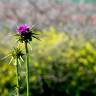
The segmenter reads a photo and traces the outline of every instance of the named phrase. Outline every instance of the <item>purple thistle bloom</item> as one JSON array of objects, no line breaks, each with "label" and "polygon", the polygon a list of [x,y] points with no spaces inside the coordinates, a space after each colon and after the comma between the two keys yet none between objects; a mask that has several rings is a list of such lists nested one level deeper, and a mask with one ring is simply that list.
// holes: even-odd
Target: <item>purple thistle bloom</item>
[{"label": "purple thistle bloom", "polygon": [[23,34],[21,33],[25,33],[29,30],[29,26],[26,24],[22,24],[18,26],[16,30],[18,33]]},{"label": "purple thistle bloom", "polygon": [[16,30],[18,34],[15,35],[18,37],[18,41],[23,42],[21,43],[25,42],[29,42],[32,41],[33,38],[40,39],[36,36],[40,34],[35,33],[33,28],[33,30],[31,29],[30,28],[27,24],[22,24],[18,26]]}]

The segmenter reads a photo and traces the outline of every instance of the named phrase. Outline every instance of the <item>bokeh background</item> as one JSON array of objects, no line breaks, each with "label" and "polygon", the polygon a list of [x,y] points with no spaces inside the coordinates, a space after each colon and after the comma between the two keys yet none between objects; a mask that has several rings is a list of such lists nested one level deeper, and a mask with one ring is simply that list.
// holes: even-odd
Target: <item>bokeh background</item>
[{"label": "bokeh background", "polygon": [[[25,23],[29,25],[30,27],[34,25],[36,29],[36,31],[40,33],[40,41],[34,39],[32,43],[31,44],[30,43],[31,47],[29,45],[30,53],[30,96],[96,96],[96,32],[96,0],[0,0],[0,96],[15,96],[16,94],[16,81],[15,66],[13,61],[11,64],[9,64],[10,58],[7,58],[2,60],[3,57],[7,56],[11,49],[16,45],[16,41],[14,36],[13,36],[16,32],[16,27],[20,24]],[[20,88],[20,92],[21,96],[26,96],[26,92],[25,71],[25,65],[23,62],[20,68],[20,74],[21,72],[20,79],[21,77],[20,83],[21,87]],[[23,45],[21,44],[21,48],[23,48]],[[32,51],[31,49],[32,46]]]}]

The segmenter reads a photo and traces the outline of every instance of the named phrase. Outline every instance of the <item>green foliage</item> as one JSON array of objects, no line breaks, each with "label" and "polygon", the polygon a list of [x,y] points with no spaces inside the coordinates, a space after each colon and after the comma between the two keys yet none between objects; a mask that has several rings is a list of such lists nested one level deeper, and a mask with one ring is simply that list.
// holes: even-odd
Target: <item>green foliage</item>
[{"label": "green foliage", "polygon": [[[67,33],[61,32],[57,32],[57,30],[53,27],[51,27],[50,30],[43,30],[43,31],[40,36],[40,41],[34,39],[31,45],[32,45],[32,52],[30,49],[30,58],[32,58],[30,61],[30,87],[31,85],[30,92],[35,96],[39,96],[43,94],[45,96],[50,96],[53,94],[59,94],[59,95],[56,96],[61,96],[60,94],[67,94],[68,96],[83,96],[84,94],[87,96],[95,96],[96,94],[96,49],[96,45],[95,43],[96,39],[94,38],[87,39],[85,38],[87,37],[82,34],[76,35],[71,35]],[[4,63],[8,61],[5,60],[5,62],[1,61],[0,64],[0,96],[10,96],[9,93],[13,91],[15,87],[13,86],[16,85],[14,68],[16,68],[12,65],[9,65]],[[24,66],[21,68],[23,71],[21,75],[21,86],[22,86],[21,90],[21,94],[23,94],[23,96],[26,96],[24,95],[26,92],[26,83],[24,82],[25,74],[25,70]],[[1,47],[0,50],[2,50],[4,51],[0,51],[1,55],[5,56],[4,50]],[[23,47],[23,45],[20,46]]]}]

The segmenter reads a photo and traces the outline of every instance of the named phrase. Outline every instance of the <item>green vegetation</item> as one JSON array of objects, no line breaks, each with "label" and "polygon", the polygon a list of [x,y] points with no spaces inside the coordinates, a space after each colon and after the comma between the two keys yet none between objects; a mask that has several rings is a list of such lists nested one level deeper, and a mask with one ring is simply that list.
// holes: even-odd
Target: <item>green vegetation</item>
[{"label": "green vegetation", "polygon": [[[85,39],[87,38],[82,34],[76,35],[78,36],[67,34],[69,33],[61,32],[57,32],[57,30],[53,27],[51,27],[49,31],[44,29],[40,36],[41,40],[39,41],[34,39],[31,45],[32,45],[32,52],[30,49],[30,59],[32,56],[32,59],[30,61],[30,88],[31,96],[64,96],[62,95],[69,96],[95,96],[96,94],[96,43],[96,39],[94,38]],[[8,65],[9,61],[9,59],[4,59],[6,60],[0,60],[0,96],[15,96],[11,94],[16,94],[15,89],[16,86],[15,67],[13,64]],[[21,71],[22,70],[20,78],[21,78],[20,85],[21,83],[20,93],[24,96],[26,96],[26,82],[24,81],[25,75],[25,65],[21,67]],[[6,45],[1,42],[0,43],[1,44],[0,51],[0,56],[1,58],[8,54],[9,49],[7,43]],[[11,39],[10,41],[10,45],[11,45],[13,41]],[[23,46],[24,45],[21,45],[21,49]],[[1,39],[3,39],[4,35]]]}]

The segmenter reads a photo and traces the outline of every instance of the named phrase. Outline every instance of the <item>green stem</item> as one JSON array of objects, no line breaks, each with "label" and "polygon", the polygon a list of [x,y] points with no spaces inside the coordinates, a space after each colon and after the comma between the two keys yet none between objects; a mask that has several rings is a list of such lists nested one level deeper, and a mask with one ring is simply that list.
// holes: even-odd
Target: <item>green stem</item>
[{"label": "green stem", "polygon": [[28,49],[27,42],[25,42],[25,46],[26,54],[26,76],[27,88],[27,96],[29,96],[29,58]]},{"label": "green stem", "polygon": [[20,91],[19,86],[19,67],[18,69],[19,65],[18,62],[18,58],[16,58],[16,71],[17,83],[17,96],[21,96],[19,94],[19,89]]}]

